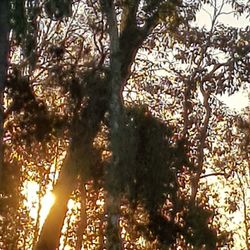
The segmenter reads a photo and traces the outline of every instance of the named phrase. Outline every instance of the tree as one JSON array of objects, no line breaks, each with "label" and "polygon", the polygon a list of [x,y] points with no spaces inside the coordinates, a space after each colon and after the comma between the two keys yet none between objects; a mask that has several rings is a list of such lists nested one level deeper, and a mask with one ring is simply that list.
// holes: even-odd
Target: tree
[{"label": "tree", "polygon": [[[244,247],[249,250],[250,246],[250,238],[249,234],[250,232],[249,217],[248,213],[249,209],[248,203],[249,205],[249,196],[246,191],[249,186],[250,179],[249,172],[250,167],[249,156],[249,138],[250,133],[249,118],[249,108],[248,110],[246,109],[245,119],[239,118],[238,122],[238,126],[241,133],[240,136],[243,139],[239,146],[239,151],[241,154],[239,155],[240,159],[240,160],[236,161],[240,163],[240,165],[235,171],[236,178],[238,181],[237,186],[240,198],[240,203],[242,207],[243,212],[243,216],[242,222],[244,230],[240,230],[245,233],[244,234],[243,239],[244,243],[243,247]],[[229,202],[230,207],[231,211],[237,208],[233,207],[234,203],[233,204]]]},{"label": "tree", "polygon": [[[76,159],[71,159],[71,154],[67,159],[65,169],[66,175],[63,170],[58,180],[58,193],[63,192],[63,194],[56,195],[58,198],[58,205],[56,204],[52,207],[51,211],[47,219],[48,223],[44,225],[41,235],[39,244],[43,250],[47,244],[52,244],[51,247],[47,246],[49,248],[53,248],[59,244],[59,239],[62,225],[66,210],[66,205],[68,198],[74,187],[75,173],[73,175],[66,170],[73,161],[77,163],[79,156],[84,157],[84,152],[73,152],[88,145],[89,145],[95,136],[100,122],[103,117],[106,110],[108,110],[108,105],[107,100],[112,86],[109,86],[110,83],[105,79],[103,80],[97,77],[97,81],[106,86],[108,92],[106,96],[99,96],[92,97],[88,107],[82,111],[81,120],[90,123],[85,125],[81,124],[81,130],[88,131],[87,138],[76,145],[73,145],[74,139],[79,142],[79,138],[84,138],[85,136],[78,133],[77,135],[72,135],[72,147],[75,149],[71,149],[73,154]],[[156,12],[145,19],[145,25],[141,28],[137,27],[136,22],[136,15],[135,15],[139,5],[139,0],[133,4],[127,2],[124,6],[124,13],[122,22],[125,26],[120,35],[119,40],[120,45],[123,49],[120,56],[121,72],[121,78],[117,88],[119,91],[115,90],[115,96],[111,92],[111,100],[113,97],[117,99],[122,87],[128,78],[131,65],[138,49],[150,31],[157,23],[160,8],[164,1],[157,3],[150,2],[145,5],[146,10],[149,11],[150,6],[154,6]],[[58,223],[51,222],[54,221],[53,214],[57,215],[54,220]],[[131,36],[134,32],[138,32],[136,36]],[[93,113],[95,113],[95,117],[91,117]],[[113,59],[111,54],[111,64]],[[86,149],[86,153],[90,152]],[[49,236],[53,235],[53,239]],[[60,187],[61,184],[64,187]]]},{"label": "tree", "polygon": [[[199,1],[189,5],[173,1],[76,1],[72,6],[69,0],[60,5],[58,0],[49,0],[45,5],[36,1],[13,1],[13,14],[20,15],[20,26],[13,26],[15,33],[12,43],[12,57],[20,48],[22,57],[11,64],[7,84],[8,104],[6,108],[6,133],[11,139],[6,145],[9,162],[13,164],[18,157],[21,177],[17,176],[17,193],[22,189],[23,181],[30,172],[40,185],[39,196],[43,196],[48,185],[52,185],[51,171],[60,171],[54,190],[56,199],[39,235],[39,209],[35,224],[33,247],[39,237],[36,249],[56,249],[60,243],[60,238],[72,246],[84,244],[82,235],[88,222],[88,216],[99,218],[98,237],[102,239],[106,236],[106,247],[110,249],[120,249],[125,246],[138,247],[133,241],[126,240],[122,231],[125,227],[130,237],[136,239],[141,235],[155,248],[164,248],[180,246],[213,249],[220,243],[216,233],[209,222],[213,216],[208,197],[202,197],[203,189],[198,185],[208,165],[208,145],[214,124],[222,113],[216,108],[214,94],[237,90],[239,80],[234,73],[239,69],[241,82],[248,80],[249,72],[245,69],[249,58],[244,44],[234,45],[234,31],[245,37],[247,32],[215,25],[220,11],[216,7],[211,31],[192,26],[191,22],[202,5]],[[163,55],[165,61],[157,66],[166,69],[168,75],[162,76],[154,67],[141,69],[156,64],[156,60],[147,64],[141,58],[146,50],[149,55],[154,48],[158,56]],[[139,98],[151,97],[147,108],[139,102],[123,99],[121,92],[130,88],[141,89]],[[70,197],[81,204],[82,219],[76,231],[69,215],[80,214],[79,209],[69,209],[67,205]],[[105,202],[104,211],[91,214],[88,202],[95,208],[95,197],[101,194]],[[165,91],[174,104],[162,109],[159,105],[163,97],[161,91]],[[58,158],[57,148],[60,148],[61,170],[45,167]],[[215,49],[233,56],[224,63],[214,56]],[[196,98],[200,89],[203,99],[203,104]],[[20,202],[18,215],[26,211]],[[68,231],[64,234],[62,225],[67,225]],[[77,231],[76,240],[69,240]],[[194,190],[191,196],[189,186]],[[31,230],[21,228],[20,232]],[[22,243],[15,241],[16,247]],[[24,242],[25,247],[31,243]],[[181,66],[184,61],[187,67]]]},{"label": "tree", "polygon": [[4,94],[5,84],[7,77],[8,58],[9,46],[9,38],[10,26],[9,22],[10,18],[9,5],[10,4],[8,0],[5,0],[0,2],[0,30],[1,34],[0,43],[0,104],[1,108],[0,115],[0,182],[2,185],[3,181],[3,174],[4,156],[3,139],[4,133],[3,129],[4,119],[4,100],[3,102]]}]

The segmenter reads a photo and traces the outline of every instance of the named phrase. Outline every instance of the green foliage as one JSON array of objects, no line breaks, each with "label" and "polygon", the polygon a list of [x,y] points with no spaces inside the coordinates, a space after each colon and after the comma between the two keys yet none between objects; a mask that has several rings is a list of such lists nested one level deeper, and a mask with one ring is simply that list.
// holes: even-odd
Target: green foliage
[{"label": "green foliage", "polygon": [[144,10],[148,13],[150,9],[152,14],[153,14],[157,13],[159,18],[164,18],[172,16],[176,14],[176,8],[182,4],[182,0],[147,0],[146,2],[145,0]]},{"label": "green foliage", "polygon": [[[125,113],[126,117],[126,124],[122,132],[126,142],[124,147],[123,155],[120,156],[122,160],[120,168],[117,171],[113,172],[114,180],[111,184],[114,191],[118,195],[121,186],[122,192],[128,199],[135,209],[139,204],[143,205],[149,216],[149,222],[145,225],[137,225],[136,230],[140,231],[151,241],[157,238],[162,247],[168,247],[175,242],[178,235],[183,235],[187,243],[199,248],[199,249],[206,245],[206,249],[215,249],[217,238],[215,231],[209,228],[208,223],[212,214],[207,210],[202,207],[190,205],[188,201],[183,199],[180,194],[180,186],[178,177],[184,174],[184,171],[192,171],[192,166],[188,159],[185,141],[181,140],[174,141],[173,136],[174,128],[165,124],[157,118],[153,117],[145,107],[138,106],[138,107],[127,108]],[[182,214],[184,225],[179,224],[179,222],[176,218],[177,214]]]}]

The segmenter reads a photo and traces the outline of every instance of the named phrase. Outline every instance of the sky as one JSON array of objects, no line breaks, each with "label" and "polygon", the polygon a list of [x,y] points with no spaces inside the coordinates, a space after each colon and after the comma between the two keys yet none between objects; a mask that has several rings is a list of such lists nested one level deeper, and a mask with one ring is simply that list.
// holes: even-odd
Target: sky
[{"label": "sky", "polygon": [[[242,110],[244,108],[248,106],[250,106],[250,78],[249,81],[249,85],[245,89],[241,88],[238,92],[230,96],[226,94],[222,96],[218,96],[218,100],[219,99],[226,104],[229,108],[238,112]],[[238,18],[233,15],[233,13],[230,13],[231,9],[229,5],[224,5],[223,10],[224,14],[219,17],[218,21],[222,22],[227,25],[229,25],[235,27],[245,27],[249,25],[250,25],[250,19],[245,16],[240,17]],[[211,7],[205,5],[202,10],[198,13],[197,18],[195,24],[201,27],[206,27],[208,30],[211,26],[211,20],[210,13],[214,13]],[[218,0],[216,1],[219,7],[223,0]]]}]

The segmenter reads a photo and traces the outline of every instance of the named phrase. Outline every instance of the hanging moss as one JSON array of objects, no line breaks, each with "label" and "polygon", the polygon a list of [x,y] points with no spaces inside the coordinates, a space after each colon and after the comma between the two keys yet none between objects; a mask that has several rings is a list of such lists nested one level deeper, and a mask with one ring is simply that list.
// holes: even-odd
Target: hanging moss
[{"label": "hanging moss", "polygon": [[199,206],[189,205],[186,210],[185,215],[184,213],[185,226],[185,230],[183,230],[186,240],[198,249],[203,249],[201,248],[205,245],[207,250],[212,250],[216,249],[216,245],[217,239],[216,233],[213,229],[209,228],[208,223],[212,215],[212,212]]},{"label": "hanging moss", "polygon": [[[148,224],[144,226],[141,225],[136,228],[143,233],[145,237],[151,240],[158,239],[161,250],[167,248],[174,243],[178,235],[183,235],[187,243],[191,244],[201,249],[204,245],[209,249],[215,249],[216,239],[216,234],[208,226],[208,219],[211,214],[202,208],[194,205],[190,207],[190,204],[177,195],[179,192],[178,175],[183,173],[184,166],[186,170],[192,168],[186,152],[185,141],[181,140],[173,141],[173,128],[154,117],[143,107],[128,108],[125,112],[125,122],[122,132],[121,141],[124,145],[124,149],[120,157],[121,161],[120,168],[115,170],[112,174],[114,181],[110,184],[117,194],[120,192],[128,198],[132,205],[143,204],[149,216],[149,220]],[[185,226],[179,224],[175,219],[177,213],[183,213],[183,219],[185,222]],[[167,216],[162,213],[162,209],[167,201],[171,208],[166,210]]]},{"label": "hanging moss", "polygon": [[124,134],[127,145],[125,145],[122,168],[120,170],[117,177],[123,185],[123,190],[128,194],[126,194],[132,202],[142,201],[149,212],[157,209],[165,200],[167,196],[175,197],[178,189],[177,176],[178,172],[180,172],[183,165],[187,165],[188,162],[184,146],[177,142],[173,143],[171,139],[172,135],[172,128],[151,115],[145,108],[136,107],[128,109],[126,113],[126,122]]},{"label": "hanging moss", "polygon": [[18,129],[15,134],[17,138],[21,139],[28,144],[34,139],[40,142],[50,139],[51,134],[55,134],[65,126],[66,122],[62,117],[57,116],[51,112],[49,112],[47,107],[44,101],[38,98],[33,90],[32,85],[28,76],[23,76],[20,70],[13,68],[13,72],[9,76],[7,83],[7,89],[9,98],[12,99],[12,102],[5,114],[6,118],[10,114],[14,114],[18,118],[15,126],[19,128]]},{"label": "hanging moss", "polygon": [[[185,150],[185,145],[181,141],[173,142],[171,138],[173,129],[154,117],[143,107],[128,108],[125,112],[124,125],[121,130],[120,139],[120,143],[123,143],[123,150],[120,156],[120,165],[119,169],[115,169],[110,175],[115,179],[109,185],[108,190],[116,190],[117,195],[121,192],[127,196],[130,201],[135,204],[141,201],[149,212],[157,210],[163,204],[167,197],[176,200],[176,196],[178,189],[177,175],[182,169],[183,165],[188,166],[188,161]],[[107,172],[111,171],[109,167]]]}]

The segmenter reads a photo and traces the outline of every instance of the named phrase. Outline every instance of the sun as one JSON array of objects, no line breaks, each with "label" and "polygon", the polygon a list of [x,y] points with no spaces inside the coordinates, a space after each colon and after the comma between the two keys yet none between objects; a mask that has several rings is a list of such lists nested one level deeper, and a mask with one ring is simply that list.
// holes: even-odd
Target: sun
[{"label": "sun", "polygon": [[[37,182],[33,181],[25,181],[23,189],[23,194],[25,197],[24,206],[26,206],[30,212],[30,217],[37,221],[38,217],[38,213],[39,213],[40,227],[42,226],[55,200],[55,196],[53,195],[51,191],[46,192],[44,196],[39,199],[39,185]],[[41,205],[41,209],[39,212],[39,202]]]},{"label": "sun", "polygon": [[41,202],[42,206],[40,218],[41,225],[43,225],[44,222],[50,210],[50,209],[54,203],[55,201],[55,196],[51,193],[53,192],[47,192],[43,198],[42,198]]}]

